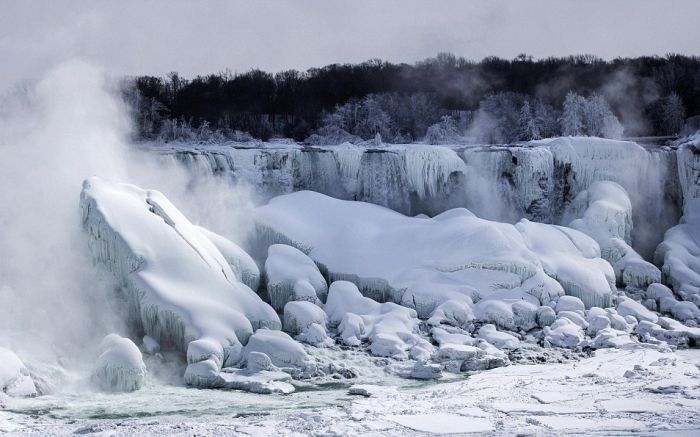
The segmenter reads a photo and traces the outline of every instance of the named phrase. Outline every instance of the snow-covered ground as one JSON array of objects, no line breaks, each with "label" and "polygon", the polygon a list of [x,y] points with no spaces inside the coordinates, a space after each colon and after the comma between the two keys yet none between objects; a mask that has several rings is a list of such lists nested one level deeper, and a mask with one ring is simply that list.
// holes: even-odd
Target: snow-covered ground
[{"label": "snow-covered ground", "polygon": [[[7,400],[8,408],[0,412],[0,432],[43,436],[73,434],[118,435],[411,435],[427,433],[483,433],[497,435],[623,434],[638,432],[649,435],[697,435],[700,431],[700,352],[696,350],[672,353],[663,353],[648,349],[597,351],[593,357],[557,364],[517,365],[476,373],[463,380],[424,384],[402,384],[388,376],[382,385],[368,384],[352,388],[332,386],[316,391],[301,391],[291,395],[255,395],[238,392],[202,390],[156,385],[132,394],[75,394],[71,396]],[[368,395],[350,395],[349,391]]]}]

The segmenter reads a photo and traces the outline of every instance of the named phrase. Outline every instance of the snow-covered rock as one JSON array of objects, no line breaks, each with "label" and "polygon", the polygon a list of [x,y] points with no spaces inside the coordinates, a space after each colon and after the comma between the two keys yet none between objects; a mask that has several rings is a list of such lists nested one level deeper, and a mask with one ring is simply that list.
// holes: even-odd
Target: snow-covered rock
[{"label": "snow-covered rock", "polygon": [[639,321],[648,321],[654,323],[656,323],[658,319],[657,315],[647,309],[640,303],[628,298],[627,298],[618,303],[616,309],[618,314],[624,317],[628,316],[632,316]]},{"label": "snow-covered rock", "polygon": [[390,302],[384,303],[379,303],[362,295],[355,285],[346,281],[336,281],[331,284],[325,309],[330,324],[336,327],[344,343],[353,346],[359,346],[363,340],[367,339],[370,344],[370,352],[374,355],[404,359],[421,351],[432,351],[432,345],[417,334],[418,322],[416,311]]},{"label": "snow-covered rock", "polygon": [[556,303],[555,310],[558,313],[562,311],[569,311],[578,312],[583,314],[585,307],[582,301],[578,298],[574,296],[563,296],[558,299]]},{"label": "snow-covered rock", "polygon": [[265,272],[267,283],[267,290],[272,306],[278,311],[283,311],[286,303],[290,301],[303,300],[313,302],[325,300],[328,287],[325,280],[314,262],[300,250],[292,246],[281,244],[273,244],[268,249],[268,256],[265,262]]},{"label": "snow-covered rock", "polygon": [[544,342],[545,346],[555,346],[567,348],[574,348],[580,345],[584,340],[584,334],[581,328],[567,318],[559,318],[550,326],[543,328],[544,336]]},{"label": "snow-covered rock", "polygon": [[89,237],[88,242],[94,260],[111,272],[120,285],[129,310],[127,321],[136,329],[144,332],[160,344],[189,355],[189,343],[200,338],[209,350],[197,354],[201,359],[219,368],[227,362],[239,359],[240,350],[256,328],[281,329],[281,323],[275,311],[265,303],[247,286],[240,282],[227,260],[207,236],[185,218],[161,193],[151,190],[143,190],[133,185],[113,183],[94,177],[84,181],[80,204],[83,226]]},{"label": "snow-covered rock", "polygon": [[32,397],[38,394],[35,384],[28,370],[18,356],[7,348],[0,347],[0,394],[5,394],[15,397]]},{"label": "snow-covered rock", "polygon": [[281,331],[265,329],[259,329],[250,338],[243,350],[243,359],[246,363],[252,353],[257,352],[267,355],[270,359],[272,364],[277,367],[283,369],[290,369],[291,372],[299,371],[302,376],[311,376],[316,370],[316,365],[314,360],[305,350],[301,344],[295,341],[287,334]]},{"label": "snow-covered rock", "polygon": [[500,349],[515,349],[519,346],[520,340],[516,337],[506,332],[498,331],[494,325],[490,324],[486,324],[481,327],[477,333],[477,337],[482,339],[495,346]]},{"label": "snow-covered rock", "polygon": [[141,352],[138,348],[130,339],[121,337],[116,334],[110,334],[102,340],[100,347],[102,352],[96,361],[92,376],[93,381],[103,390],[118,392],[128,392],[138,390],[143,386],[146,374],[146,367],[143,361]]},{"label": "snow-covered rock", "polygon": [[439,305],[430,315],[427,322],[433,326],[438,326],[441,324],[445,324],[465,329],[469,328],[475,317],[471,305],[470,300],[465,299],[465,301],[449,300]]},{"label": "snow-covered rock", "polygon": [[329,338],[326,331],[327,320],[327,316],[323,309],[313,303],[306,301],[293,301],[287,303],[284,308],[284,330],[298,339],[307,343],[317,346],[327,346],[332,344],[332,339]]}]

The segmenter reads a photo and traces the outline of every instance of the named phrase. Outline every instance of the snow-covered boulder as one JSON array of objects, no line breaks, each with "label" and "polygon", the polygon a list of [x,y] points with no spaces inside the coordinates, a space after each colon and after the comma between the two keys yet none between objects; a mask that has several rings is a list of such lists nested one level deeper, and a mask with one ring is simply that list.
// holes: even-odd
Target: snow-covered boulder
[{"label": "snow-covered boulder", "polygon": [[92,375],[92,379],[101,389],[116,392],[128,392],[138,390],[143,386],[146,374],[146,367],[143,361],[141,351],[130,339],[121,337],[116,334],[109,334],[102,341],[100,345],[102,352],[97,359]]},{"label": "snow-covered boulder", "polygon": [[628,316],[632,316],[639,321],[648,321],[654,323],[656,323],[658,319],[657,315],[646,308],[640,303],[628,298],[624,298],[616,307],[618,314],[624,317]]},{"label": "snow-covered boulder", "polygon": [[550,326],[556,319],[556,314],[554,309],[549,306],[542,306],[537,309],[536,318],[538,326],[542,328],[546,326]]},{"label": "snow-covered boulder", "polygon": [[219,368],[227,361],[236,361],[241,349],[255,329],[263,327],[281,329],[281,323],[275,311],[237,277],[227,260],[216,246],[202,231],[193,225],[161,193],[151,190],[143,190],[133,185],[113,183],[94,177],[84,181],[80,204],[83,227],[89,238],[88,243],[94,260],[111,272],[120,284],[129,309],[128,322],[161,344],[185,354],[191,341],[203,339],[208,351],[199,354],[203,362],[221,354],[223,359],[207,361]]},{"label": "snow-covered boulder", "polygon": [[559,318],[550,326],[543,328],[544,336],[544,342],[545,346],[555,346],[567,348],[577,348],[584,340],[584,334],[581,328],[567,318]]},{"label": "snow-covered boulder", "polygon": [[295,337],[299,340],[317,346],[329,346],[334,342],[328,337],[326,329],[327,321],[327,316],[323,309],[313,303],[306,301],[293,301],[287,303],[284,308],[284,330]]},{"label": "snow-covered boulder", "polygon": [[498,331],[494,325],[490,324],[486,324],[481,327],[477,333],[477,337],[482,339],[493,345],[499,349],[510,349],[510,350],[518,348],[520,342],[518,338],[506,332]]},{"label": "snow-covered boulder", "polygon": [[221,253],[238,279],[254,291],[258,290],[260,283],[260,272],[258,267],[252,257],[239,246],[228,239],[205,228],[200,226],[195,227],[206,236],[216,247]]},{"label": "snow-covered boulder", "polygon": [[355,285],[346,281],[336,281],[331,284],[325,309],[330,324],[336,327],[344,343],[353,346],[359,346],[364,339],[368,340],[370,344],[369,350],[373,355],[391,357],[402,359],[418,356],[429,356],[432,350],[431,344],[417,335],[418,321],[415,310],[389,302],[385,303],[379,303],[362,295]]},{"label": "snow-covered boulder", "polygon": [[259,352],[267,355],[270,359],[272,364],[278,368],[285,369],[295,374],[305,377],[313,375],[316,371],[316,364],[312,357],[307,353],[301,344],[297,342],[284,332],[280,331],[265,329],[259,329],[250,339],[243,349],[243,360],[247,362],[250,355],[254,352]]},{"label": "snow-covered boulder", "polygon": [[302,300],[313,302],[325,300],[328,288],[325,280],[314,261],[297,248],[282,244],[273,244],[268,249],[268,256],[265,262],[265,272],[267,283],[267,290],[272,306],[278,311],[283,311],[286,302]]},{"label": "snow-covered boulder", "polygon": [[0,395],[4,393],[10,396],[17,397],[32,397],[38,394],[35,384],[28,370],[18,356],[8,349],[0,347]]},{"label": "snow-covered boulder", "polygon": [[700,311],[697,306],[693,302],[687,301],[682,301],[674,304],[670,311],[674,318],[681,321],[685,322],[691,320],[700,320]]},{"label": "snow-covered boulder", "polygon": [[439,305],[431,314],[427,322],[432,326],[438,326],[442,324],[446,324],[467,330],[475,318],[470,300],[466,299],[462,301],[449,300]]},{"label": "snow-covered boulder", "polygon": [[522,233],[528,247],[538,256],[546,273],[560,283],[567,295],[578,297],[587,307],[598,306],[610,306],[613,294],[616,290],[614,272],[609,263],[601,258],[600,247],[594,240],[585,234],[574,229],[533,222],[523,219],[514,226]]},{"label": "snow-covered boulder", "polygon": [[557,313],[564,311],[569,311],[578,312],[581,314],[583,314],[585,307],[583,303],[579,298],[572,296],[561,296],[558,300],[555,306],[555,309]]},{"label": "snow-covered boulder", "polygon": [[302,191],[277,197],[255,211],[259,243],[264,247],[273,243],[293,244],[326,270],[331,280],[349,280],[357,284],[364,295],[381,302],[390,301],[415,309],[420,317],[427,318],[441,304],[449,300],[472,302],[492,298],[502,301],[506,293],[512,301],[533,298],[533,305],[545,304],[564,293],[560,285],[544,273],[539,257],[528,248],[521,234],[513,225],[480,219],[467,210],[459,208],[447,211],[432,218],[409,217],[379,206],[361,202],[339,200],[313,192]]}]

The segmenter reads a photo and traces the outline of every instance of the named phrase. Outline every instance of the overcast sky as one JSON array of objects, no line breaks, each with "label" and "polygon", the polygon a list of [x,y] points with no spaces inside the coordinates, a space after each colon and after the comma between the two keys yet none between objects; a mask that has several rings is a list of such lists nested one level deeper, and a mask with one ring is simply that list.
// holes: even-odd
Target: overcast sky
[{"label": "overcast sky", "polygon": [[700,0],[634,0],[448,1],[317,0],[287,1],[250,0],[246,1],[119,1],[0,0],[0,80],[3,85],[24,79],[32,79],[57,62],[76,57],[92,61],[118,74],[162,74],[175,70],[186,76],[226,70],[244,71],[254,67],[274,72],[290,68],[301,69],[338,62],[355,62],[376,58],[411,63],[445,50],[474,60],[494,55],[510,58],[522,52],[538,57],[584,53],[591,53],[605,58],[674,52],[688,54],[700,54]]}]

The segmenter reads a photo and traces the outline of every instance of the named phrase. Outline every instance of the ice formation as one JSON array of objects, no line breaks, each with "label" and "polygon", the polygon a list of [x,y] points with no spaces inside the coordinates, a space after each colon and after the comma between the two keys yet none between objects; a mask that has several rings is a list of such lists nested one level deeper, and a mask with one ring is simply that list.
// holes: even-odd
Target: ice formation
[{"label": "ice formation", "polygon": [[29,371],[17,355],[8,349],[0,347],[0,394],[6,394],[10,396],[21,397],[29,397],[38,395],[37,389]]},{"label": "ice formation", "polygon": [[[156,340],[162,347],[187,353],[189,367],[201,362],[215,372],[228,363],[238,361],[242,346],[257,328],[281,329],[281,323],[276,313],[236,276],[228,261],[206,235],[193,225],[158,191],[140,189],[132,185],[112,183],[94,177],[85,181],[80,202],[83,226],[89,237],[88,243],[94,259],[112,273],[121,286],[129,311],[129,321],[134,327]],[[208,378],[189,378],[189,382],[202,381]],[[185,375],[191,377],[200,373],[192,370]]]},{"label": "ice formation", "polygon": [[313,303],[306,301],[293,301],[287,303],[284,308],[283,325],[284,330],[301,341],[316,346],[329,346],[334,343],[327,334],[326,328],[327,322],[327,316],[323,309]]},{"label": "ice formation", "polygon": [[[636,215],[633,239],[635,250],[647,258],[662,238],[664,230],[677,223],[681,201],[677,161],[681,162],[685,157],[668,148],[647,149],[635,143],[587,137],[564,137],[507,146],[456,146],[390,145],[379,147],[350,145],[301,147],[291,144],[261,143],[253,147],[230,146],[156,145],[152,146],[164,159],[180,161],[195,173],[229,175],[232,179],[247,181],[264,199],[300,190],[317,191],[337,198],[375,203],[409,215],[424,213],[434,215],[451,208],[466,207],[482,218],[513,222],[523,217],[536,221],[567,225],[562,216],[565,209],[579,194],[598,181],[615,181],[628,192]],[[692,188],[692,178],[688,178],[687,186]],[[636,163],[633,171],[629,162]]]},{"label": "ice formation", "polygon": [[589,188],[581,192],[570,205],[566,214],[577,217],[568,225],[590,236],[600,245],[602,258],[610,262],[615,272],[617,283],[639,289],[645,289],[649,284],[661,282],[661,273],[657,267],[646,261],[631,247],[633,223],[631,202],[625,189],[617,183],[608,181],[599,181],[593,183]]},{"label": "ice formation", "polygon": [[316,265],[310,258],[297,248],[282,244],[273,244],[268,249],[268,256],[265,262],[265,271],[267,291],[271,304],[276,310],[282,312],[287,302],[300,300],[313,302],[325,300],[328,287],[324,278]]},{"label": "ice formation", "polygon": [[102,340],[100,347],[102,352],[97,359],[92,375],[93,380],[102,390],[118,392],[129,392],[137,390],[143,386],[146,374],[146,367],[142,358],[141,352],[138,348],[130,339],[121,337],[116,334],[110,334]]}]

